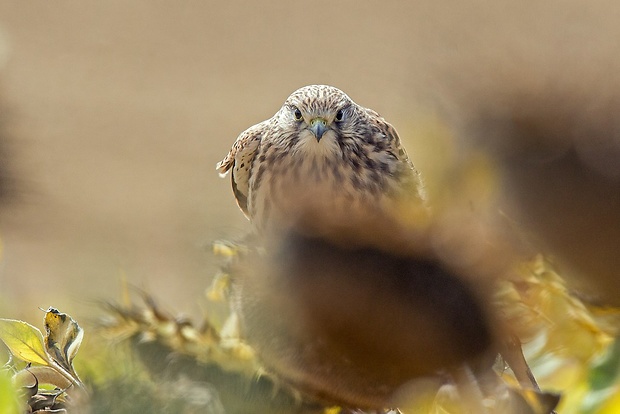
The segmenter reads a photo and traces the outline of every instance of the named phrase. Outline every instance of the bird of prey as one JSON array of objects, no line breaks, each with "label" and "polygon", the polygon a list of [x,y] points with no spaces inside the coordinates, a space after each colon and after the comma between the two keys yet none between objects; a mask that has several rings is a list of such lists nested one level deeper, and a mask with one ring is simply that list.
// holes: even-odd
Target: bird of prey
[{"label": "bird of prey", "polygon": [[337,214],[343,217],[354,211],[372,214],[376,211],[384,211],[386,204],[400,198],[422,201],[425,197],[419,174],[408,157],[395,129],[376,112],[355,103],[342,90],[326,85],[310,85],[293,92],[274,116],[249,128],[241,133],[224,159],[215,166],[222,177],[232,170],[232,188],[239,207],[259,231],[276,219],[301,214],[304,208],[311,210],[316,216]]}]

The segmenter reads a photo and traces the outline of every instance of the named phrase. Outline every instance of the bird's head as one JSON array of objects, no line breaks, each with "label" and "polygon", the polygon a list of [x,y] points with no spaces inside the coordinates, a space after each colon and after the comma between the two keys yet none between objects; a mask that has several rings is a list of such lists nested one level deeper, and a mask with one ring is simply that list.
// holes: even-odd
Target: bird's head
[{"label": "bird's head", "polygon": [[293,149],[298,150],[328,154],[339,151],[338,141],[359,131],[355,128],[364,112],[345,93],[335,87],[324,85],[310,85],[299,89],[290,95],[276,116],[276,127],[288,144],[293,144]]}]

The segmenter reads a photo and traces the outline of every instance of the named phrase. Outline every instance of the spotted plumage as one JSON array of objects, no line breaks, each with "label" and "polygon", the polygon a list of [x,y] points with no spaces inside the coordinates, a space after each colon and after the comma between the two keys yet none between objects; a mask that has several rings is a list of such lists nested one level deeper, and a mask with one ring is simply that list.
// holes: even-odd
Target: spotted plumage
[{"label": "spotted plumage", "polygon": [[294,215],[310,203],[314,212],[319,210],[324,214],[361,210],[371,212],[383,209],[386,203],[398,198],[423,200],[424,196],[420,178],[402,146],[396,130],[376,112],[358,105],[339,89],[324,85],[312,85],[301,88],[290,95],[281,108],[273,117],[249,128],[238,137],[229,153],[216,167],[222,177],[232,170],[232,186],[238,205],[258,229],[262,228],[278,217]]}]

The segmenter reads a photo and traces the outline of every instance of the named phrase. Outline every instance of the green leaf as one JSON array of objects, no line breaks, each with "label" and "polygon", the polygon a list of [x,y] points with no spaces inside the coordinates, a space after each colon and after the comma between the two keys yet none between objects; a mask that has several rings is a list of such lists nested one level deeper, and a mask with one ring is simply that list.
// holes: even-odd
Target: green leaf
[{"label": "green leaf", "polygon": [[27,362],[44,365],[49,365],[50,363],[48,355],[44,347],[44,342],[42,333],[35,327],[23,321],[6,319],[0,319],[0,338],[6,345],[15,357]]},{"label": "green leaf", "polygon": [[593,390],[600,390],[617,386],[617,381],[620,371],[620,339],[616,338],[615,342],[609,348],[606,355],[592,368],[589,374],[589,378],[590,388]]},{"label": "green leaf", "polygon": [[20,414],[24,411],[20,407],[17,396],[17,391],[14,386],[7,372],[0,370],[0,414]]}]

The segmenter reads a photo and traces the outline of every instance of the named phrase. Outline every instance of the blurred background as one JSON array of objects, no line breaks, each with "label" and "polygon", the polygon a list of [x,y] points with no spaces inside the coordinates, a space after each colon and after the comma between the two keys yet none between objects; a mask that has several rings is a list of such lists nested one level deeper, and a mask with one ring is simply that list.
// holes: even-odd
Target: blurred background
[{"label": "blurred background", "polygon": [[94,299],[117,297],[122,275],[178,311],[193,314],[199,311],[203,293],[217,267],[209,246],[214,239],[237,237],[250,228],[235,204],[228,178],[220,180],[214,168],[242,130],[273,115],[292,91],[306,84],[325,83],[337,86],[362,105],[375,109],[398,129],[412,159],[426,177],[431,192],[442,183],[442,175],[466,155],[487,124],[472,122],[483,107],[505,115],[516,90],[522,102],[538,102],[539,91],[562,90],[568,85],[583,96],[608,96],[619,90],[620,8],[611,1],[468,1],[293,2],[283,1],[241,2],[63,1],[49,2],[0,2],[0,97],[4,184],[9,188],[0,216],[3,257],[0,272],[0,307],[5,317],[31,319],[39,307],[53,306],[76,315]]}]

